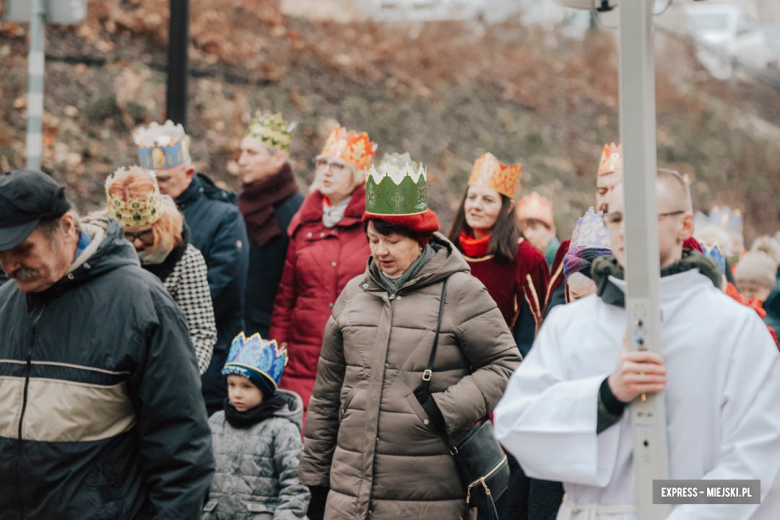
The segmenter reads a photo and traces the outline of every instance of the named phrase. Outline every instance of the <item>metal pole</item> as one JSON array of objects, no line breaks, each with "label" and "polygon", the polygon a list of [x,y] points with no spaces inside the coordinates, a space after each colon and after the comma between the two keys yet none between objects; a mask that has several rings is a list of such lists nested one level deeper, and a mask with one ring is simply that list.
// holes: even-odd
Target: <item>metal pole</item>
[{"label": "metal pole", "polygon": [[186,129],[188,59],[189,25],[189,0],[170,0],[169,38],[168,57],[168,72],[166,110],[167,118],[178,124],[182,124]]},{"label": "metal pole", "polygon": [[42,128],[45,56],[44,52],[45,38],[45,5],[44,0],[31,0],[31,9],[30,32],[29,36],[30,46],[28,61],[28,93],[27,104],[28,116],[26,142],[27,168],[39,170],[41,165],[42,145]]},{"label": "metal pole", "polygon": [[[620,121],[624,158],[625,225],[627,276],[628,286],[626,307],[628,316],[629,348],[636,350],[651,350],[662,355],[659,285],[660,270],[656,192],[656,138],[653,0],[623,0],[620,5]],[[668,479],[668,454],[664,394],[649,394],[635,400],[630,406],[634,437],[634,460],[639,520],[662,520],[672,511],[670,505],[652,505],[653,479]]]}]

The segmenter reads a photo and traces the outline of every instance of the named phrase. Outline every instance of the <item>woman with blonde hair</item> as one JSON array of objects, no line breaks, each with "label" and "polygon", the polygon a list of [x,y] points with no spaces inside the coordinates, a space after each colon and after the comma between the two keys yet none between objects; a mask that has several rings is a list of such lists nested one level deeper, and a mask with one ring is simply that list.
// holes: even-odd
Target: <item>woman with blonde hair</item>
[{"label": "woman with blonde hair", "polygon": [[207,278],[207,268],[202,253],[189,243],[189,231],[181,214],[170,197],[161,195],[154,173],[133,165],[130,169],[120,168],[106,180],[106,192],[109,215],[117,220],[123,226],[126,239],[134,245],[143,268],[158,277],[181,309],[186,319],[201,375],[207,370],[217,338],[215,318]]},{"label": "woman with blonde hair", "polygon": [[301,395],[305,415],[314,386],[325,326],[339,295],[350,280],[364,272],[370,252],[361,221],[366,205],[365,171],[372,163],[376,147],[365,133],[349,132],[337,125],[331,132],[321,153],[317,156],[315,178],[311,191],[292,220],[288,230],[290,241],[280,286],[277,293],[271,322],[270,337],[288,348],[289,361],[279,387]]}]

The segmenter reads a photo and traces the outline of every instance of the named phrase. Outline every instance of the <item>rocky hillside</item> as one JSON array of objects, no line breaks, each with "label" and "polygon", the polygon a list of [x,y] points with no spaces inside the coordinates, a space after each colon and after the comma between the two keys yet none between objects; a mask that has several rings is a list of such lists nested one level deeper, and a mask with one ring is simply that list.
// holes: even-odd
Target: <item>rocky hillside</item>
[{"label": "rocky hillside", "polygon": [[[191,71],[188,115],[193,155],[199,167],[231,188],[237,188],[237,147],[253,109],[277,110],[300,122],[290,156],[303,186],[311,180],[312,159],[335,120],[350,128],[366,130],[379,145],[379,153],[405,151],[429,166],[431,203],[447,226],[462,195],[472,161],[488,150],[506,162],[523,163],[523,191],[537,190],[554,199],[560,236],[568,235],[576,218],[593,202],[594,173],[602,143],[618,139],[616,33],[599,29],[578,42],[561,41],[554,33],[526,28],[519,21],[497,25],[446,23],[397,27],[358,23],[315,22],[282,16],[274,5],[259,0],[191,0]],[[164,118],[167,2],[152,0],[90,0],[87,22],[77,26],[47,26],[44,169],[67,184],[81,212],[102,204],[104,176],[117,167],[137,162],[131,135],[135,126]],[[774,193],[780,188],[780,92],[760,83],[722,83],[711,80],[698,67],[687,43],[660,37],[658,44],[658,140],[660,164],[690,175],[696,207],[703,210],[718,202],[745,209],[748,235],[776,231],[780,224]],[[26,26],[0,22],[0,155],[10,168],[23,165],[26,97]]]}]

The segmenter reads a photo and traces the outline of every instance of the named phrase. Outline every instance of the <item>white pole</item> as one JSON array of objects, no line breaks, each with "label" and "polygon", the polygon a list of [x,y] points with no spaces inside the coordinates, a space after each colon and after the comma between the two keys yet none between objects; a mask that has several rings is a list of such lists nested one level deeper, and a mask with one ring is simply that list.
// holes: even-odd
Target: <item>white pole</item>
[{"label": "white pole", "polygon": [[[628,291],[626,305],[629,323],[629,348],[636,350],[651,350],[662,355],[659,286],[660,269],[656,193],[656,133],[654,49],[652,0],[621,0],[620,8],[620,124],[624,155],[625,230]],[[668,479],[668,456],[664,394],[647,394],[646,399],[640,397],[630,405],[634,436],[634,459],[639,520],[662,520],[672,511],[670,505],[653,505],[653,479]]]},{"label": "white pole", "polygon": [[31,0],[30,41],[30,49],[28,59],[28,93],[27,106],[28,114],[26,144],[27,168],[39,170],[41,162],[42,148],[43,87],[44,81],[45,0]]}]

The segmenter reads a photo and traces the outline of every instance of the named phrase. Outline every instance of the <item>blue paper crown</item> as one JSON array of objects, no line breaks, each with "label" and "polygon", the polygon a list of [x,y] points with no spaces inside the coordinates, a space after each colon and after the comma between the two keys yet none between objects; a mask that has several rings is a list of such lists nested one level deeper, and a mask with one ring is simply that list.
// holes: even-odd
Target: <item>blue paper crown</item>
[{"label": "blue paper crown", "polygon": [[135,143],[138,148],[139,159],[142,167],[150,170],[165,169],[180,165],[189,159],[188,140],[182,125],[175,125],[170,121],[166,121],[165,125],[161,126],[154,122],[147,129],[141,128],[135,132],[134,137]]},{"label": "blue paper crown", "polygon": [[726,273],[726,260],[724,255],[717,244],[710,245],[700,242],[705,255],[715,261],[718,265],[722,273]]},{"label": "blue paper crown", "polygon": [[719,226],[730,233],[742,234],[743,222],[741,211],[737,210],[731,210],[727,205],[721,208],[713,207],[709,214],[709,218],[710,222]]},{"label": "blue paper crown", "polygon": [[583,217],[579,218],[575,226],[570,244],[570,249],[582,246],[593,248],[611,249],[608,231],[604,224],[603,218],[601,213],[596,214],[591,207]]},{"label": "blue paper crown", "polygon": [[259,374],[265,377],[276,389],[278,385],[288,358],[286,348],[279,346],[275,340],[265,340],[257,333],[252,335],[247,339],[242,331],[233,341],[228,356],[227,362],[222,370],[224,376],[232,374],[240,375],[249,378],[254,374]]}]

